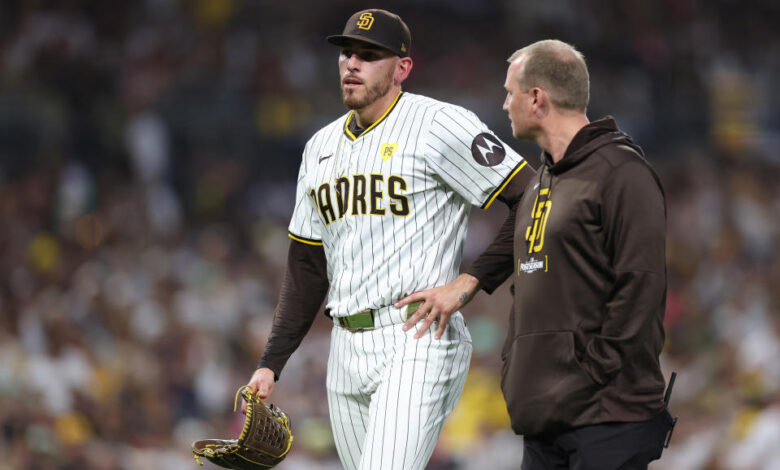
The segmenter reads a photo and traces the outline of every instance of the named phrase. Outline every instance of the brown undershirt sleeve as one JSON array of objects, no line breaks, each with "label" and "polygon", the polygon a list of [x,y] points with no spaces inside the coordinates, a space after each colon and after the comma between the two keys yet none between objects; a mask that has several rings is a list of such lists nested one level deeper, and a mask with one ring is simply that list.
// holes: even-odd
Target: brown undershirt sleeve
[{"label": "brown undershirt sleeve", "polygon": [[287,269],[284,277],[271,331],[263,354],[256,368],[268,368],[273,371],[277,381],[288,359],[297,348],[310,328],[328,291],[327,269],[324,248],[320,245],[311,245],[292,240],[289,248]]},{"label": "brown undershirt sleeve", "polygon": [[527,164],[507,185],[496,198],[507,205],[509,210],[506,218],[494,240],[470,266],[462,272],[470,274],[478,279],[483,290],[489,294],[501,285],[514,271],[513,236],[514,238],[516,209],[527,186],[537,173]]}]

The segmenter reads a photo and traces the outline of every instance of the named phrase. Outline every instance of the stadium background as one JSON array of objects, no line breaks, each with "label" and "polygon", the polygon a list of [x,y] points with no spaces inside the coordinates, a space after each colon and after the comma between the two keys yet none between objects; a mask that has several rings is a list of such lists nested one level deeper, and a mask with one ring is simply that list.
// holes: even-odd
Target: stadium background
[{"label": "stadium background", "polygon": [[[669,340],[662,359],[665,373],[680,372],[671,407],[681,418],[670,449],[653,469],[722,469],[767,470],[780,468],[780,152],[780,34],[780,8],[775,0],[545,1],[428,0],[366,3],[245,0],[1,1],[0,8],[0,469],[174,470],[195,468],[188,449],[193,438],[237,435],[243,418],[231,411],[234,390],[249,378],[268,333],[288,247],[286,232],[301,149],[312,132],[344,111],[337,90],[336,52],[322,38],[340,30],[349,14],[364,7],[385,7],[400,13],[412,28],[415,68],[404,89],[467,106],[538,167],[538,148],[512,140],[502,107],[506,59],[515,49],[539,39],[555,37],[576,44],[588,58],[592,79],[591,120],[610,113],[640,143],[661,175],[667,193],[669,294],[665,323]],[[499,355],[509,303],[506,286],[493,296],[480,295],[465,311],[475,342],[475,356],[466,390],[444,433],[429,469],[519,469],[520,440],[509,432],[498,385]],[[295,449],[279,469],[339,469],[329,435],[324,385],[329,323],[321,316],[279,382],[273,400],[291,413],[296,431]],[[505,215],[500,210],[483,213],[473,212],[465,258],[473,259]]]}]

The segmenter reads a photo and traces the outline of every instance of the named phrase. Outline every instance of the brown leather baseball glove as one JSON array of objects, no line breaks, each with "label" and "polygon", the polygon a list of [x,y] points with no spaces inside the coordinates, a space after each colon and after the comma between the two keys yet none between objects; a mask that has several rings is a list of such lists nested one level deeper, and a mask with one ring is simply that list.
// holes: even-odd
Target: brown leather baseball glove
[{"label": "brown leather baseball glove", "polygon": [[243,386],[238,390],[234,404],[235,412],[239,394],[243,397],[247,404],[247,410],[243,429],[238,439],[229,440],[211,439],[200,440],[193,443],[192,448],[194,457],[198,464],[203,465],[199,458],[203,457],[215,464],[227,468],[241,470],[255,470],[272,468],[282,461],[290,450],[293,438],[288,415],[274,405],[266,406],[252,390],[250,386]]}]

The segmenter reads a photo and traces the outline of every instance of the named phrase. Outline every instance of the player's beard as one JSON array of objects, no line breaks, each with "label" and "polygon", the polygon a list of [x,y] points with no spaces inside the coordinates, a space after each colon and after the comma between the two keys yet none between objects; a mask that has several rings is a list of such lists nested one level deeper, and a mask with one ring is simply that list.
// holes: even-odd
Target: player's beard
[{"label": "player's beard", "polygon": [[385,77],[373,85],[369,87],[364,86],[357,89],[347,89],[342,85],[342,100],[347,108],[353,110],[361,109],[370,105],[389,92],[393,84],[393,76],[394,72],[391,68],[388,72]]}]

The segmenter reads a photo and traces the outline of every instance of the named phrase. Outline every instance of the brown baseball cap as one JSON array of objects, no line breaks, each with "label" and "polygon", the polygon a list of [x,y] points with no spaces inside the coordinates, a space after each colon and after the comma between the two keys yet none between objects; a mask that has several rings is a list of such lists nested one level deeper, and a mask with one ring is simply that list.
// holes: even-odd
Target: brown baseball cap
[{"label": "brown baseball cap", "polygon": [[345,46],[348,40],[356,40],[372,44],[386,49],[401,57],[408,56],[411,43],[411,36],[409,28],[398,15],[382,9],[367,9],[353,14],[347,22],[341,35],[328,36],[327,40],[331,43],[338,46]]}]

